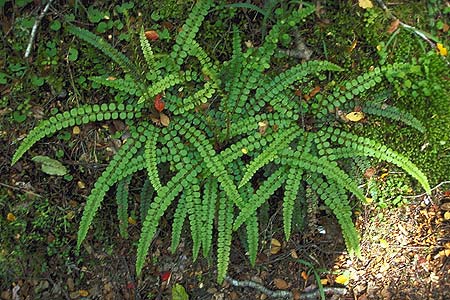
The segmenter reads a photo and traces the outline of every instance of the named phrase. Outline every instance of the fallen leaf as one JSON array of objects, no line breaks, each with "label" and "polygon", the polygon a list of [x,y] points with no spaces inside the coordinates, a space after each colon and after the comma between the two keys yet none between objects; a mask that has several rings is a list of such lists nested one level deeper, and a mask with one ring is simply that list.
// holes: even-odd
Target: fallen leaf
[{"label": "fallen leaf", "polygon": [[154,106],[157,111],[160,112],[164,109],[165,105],[164,101],[162,101],[162,96],[163,95],[159,94],[155,96],[154,102]]},{"label": "fallen leaf", "polygon": [[349,283],[349,277],[348,277],[344,275],[340,275],[336,277],[335,282],[339,284],[346,285]]},{"label": "fallen leaf", "polygon": [[447,56],[448,52],[446,48],[442,45],[444,44],[438,43],[437,43],[436,47],[440,55],[445,56]]},{"label": "fallen leaf", "polygon": [[10,211],[7,215],[6,219],[8,219],[6,220],[12,222],[16,220],[16,216],[12,213]]},{"label": "fallen leaf", "polygon": [[161,124],[165,127],[169,126],[170,122],[170,120],[168,116],[163,113],[161,113],[160,116],[160,120]]},{"label": "fallen leaf", "polygon": [[364,117],[364,113],[362,112],[350,112],[345,116],[347,120],[354,122],[357,122],[363,119]]},{"label": "fallen leaf", "polygon": [[79,295],[82,297],[87,297],[89,294],[90,293],[86,290],[79,290]]},{"label": "fallen leaf", "polygon": [[128,223],[132,225],[136,225],[137,223],[137,221],[131,217],[128,217]]},{"label": "fallen leaf", "polygon": [[76,135],[80,134],[81,130],[80,130],[79,126],[74,126],[72,131],[74,135]]},{"label": "fallen leaf", "polygon": [[189,296],[183,286],[179,284],[175,284],[172,289],[172,300],[188,300],[189,298]]},{"label": "fallen leaf", "polygon": [[274,281],[273,280],[275,286],[279,289],[283,290],[288,289],[289,285],[288,284],[285,280],[279,278],[275,278]]},{"label": "fallen leaf", "polygon": [[243,154],[247,154],[248,152],[249,151],[245,148],[242,148],[241,151]]},{"label": "fallen leaf", "polygon": [[258,121],[259,133],[262,135],[264,135],[268,127],[268,122],[266,121],[260,121],[259,123]]},{"label": "fallen leaf", "polygon": [[153,30],[149,30],[145,32],[145,36],[147,39],[147,40],[151,41],[155,41],[159,39],[159,36],[157,32]]},{"label": "fallen leaf", "polygon": [[450,220],[450,211],[448,211],[444,213],[444,219],[446,220]]},{"label": "fallen leaf", "polygon": [[355,40],[351,43],[353,44],[349,47],[348,52],[352,52],[355,48],[357,44],[357,40]]},{"label": "fallen leaf", "polygon": [[84,182],[82,181],[77,181],[77,184],[78,188],[83,189],[85,189],[86,186]]},{"label": "fallen leaf", "polygon": [[388,242],[384,239],[380,239],[379,242],[380,242],[380,246],[385,249],[387,249],[389,246]]},{"label": "fallen leaf", "polygon": [[169,271],[165,271],[167,272],[162,272],[160,275],[161,280],[163,281],[167,281],[169,280],[171,276],[171,272]]},{"label": "fallen leaf", "polygon": [[320,280],[322,285],[327,285],[328,284],[328,280],[329,279],[325,278]]},{"label": "fallen leaf", "polygon": [[298,255],[296,251],[294,250],[296,249],[292,249],[290,252],[291,257],[295,259],[298,259]]},{"label": "fallen leaf", "polygon": [[391,22],[390,26],[387,31],[390,35],[391,34],[397,30],[400,23],[400,20],[399,19],[395,19],[395,20]]},{"label": "fallen leaf", "polygon": [[62,176],[66,175],[68,171],[64,165],[58,161],[50,158],[51,157],[45,156],[36,156],[32,158],[32,161],[36,162],[41,164],[41,170],[45,173],[51,175],[55,175]]},{"label": "fallen leaf", "polygon": [[373,8],[373,2],[372,4],[371,0],[359,0],[359,3],[358,3],[360,7],[364,9]]},{"label": "fallen leaf", "polygon": [[304,271],[301,272],[301,276],[305,282],[306,281],[308,280],[308,274]]},{"label": "fallen leaf", "polygon": [[281,244],[277,239],[273,238],[272,237],[271,244],[270,253],[273,254],[277,254],[281,249]]}]

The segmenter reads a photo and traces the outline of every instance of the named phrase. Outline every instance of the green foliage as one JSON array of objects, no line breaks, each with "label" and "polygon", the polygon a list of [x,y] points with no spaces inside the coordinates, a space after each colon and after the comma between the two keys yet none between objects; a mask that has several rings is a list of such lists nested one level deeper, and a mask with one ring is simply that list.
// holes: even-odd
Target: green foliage
[{"label": "green foliage", "polygon": [[[173,206],[171,251],[175,251],[181,239],[184,224],[188,223],[191,235],[193,258],[197,258],[199,252],[208,257],[214,244],[217,252],[218,281],[222,282],[228,271],[233,233],[245,225],[246,240],[251,264],[255,263],[258,247],[258,212],[278,190],[284,193],[283,206],[283,220],[286,239],[290,237],[296,210],[307,202],[304,191],[306,183],[317,195],[315,202],[322,200],[335,215],[341,227],[348,251],[359,256],[359,238],[352,221],[352,212],[348,192],[365,202],[365,195],[356,182],[342,167],[342,162],[361,156],[385,160],[402,168],[422,185],[426,192],[430,192],[429,184],[424,174],[404,156],[373,140],[350,133],[351,126],[342,120],[335,112],[354,106],[359,99],[366,99],[374,87],[390,78],[401,78],[402,74],[412,70],[408,64],[394,64],[375,69],[322,91],[309,101],[297,98],[293,91],[293,86],[302,86],[317,78],[326,78],[325,74],[342,71],[337,65],[324,61],[312,61],[292,66],[282,72],[276,72],[271,68],[281,35],[298,27],[300,22],[315,11],[315,7],[305,4],[302,9],[294,10],[274,24],[259,47],[243,51],[238,30],[234,28],[232,45],[233,53],[228,61],[215,63],[195,38],[207,13],[213,6],[213,0],[197,2],[178,35],[170,53],[156,56],[142,29],[139,39],[146,66],[135,64],[101,38],[83,29],[68,25],[68,31],[102,52],[120,66],[125,73],[91,77],[92,81],[125,94],[125,104],[83,105],[43,121],[32,130],[18,148],[12,160],[14,164],[38,141],[64,128],[104,120],[121,119],[126,121],[130,136],[117,152],[96,182],[87,199],[78,234],[77,245],[79,249],[108,190],[115,184],[120,233],[126,237],[127,213],[127,188],[133,175],[144,169],[147,176],[140,198],[142,229],[137,249],[136,270],[139,275],[145,266],[147,254],[162,217]],[[402,121],[418,129],[423,130],[421,123],[411,115],[393,107],[385,107],[369,99],[360,103],[366,113]],[[166,102],[163,110],[155,106],[157,100]],[[214,226],[217,232],[217,241],[213,244]]]}]

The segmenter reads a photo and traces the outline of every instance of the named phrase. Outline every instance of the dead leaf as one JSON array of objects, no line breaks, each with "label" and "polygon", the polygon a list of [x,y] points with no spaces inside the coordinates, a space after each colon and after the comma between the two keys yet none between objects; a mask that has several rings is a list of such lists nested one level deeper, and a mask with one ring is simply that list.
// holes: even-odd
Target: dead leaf
[{"label": "dead leaf", "polygon": [[373,2],[372,4],[371,0],[359,0],[359,3],[358,3],[360,7],[364,9],[373,8]]},{"label": "dead leaf", "polygon": [[348,277],[344,275],[340,275],[336,277],[335,282],[339,284],[346,285],[349,283],[349,277]]},{"label": "dead leaf", "polygon": [[160,113],[160,119],[161,125],[163,125],[165,127],[169,126],[170,122],[170,121],[169,117],[165,114],[164,113]]},{"label": "dead leaf", "polygon": [[363,112],[350,112],[345,116],[347,120],[354,122],[358,122],[364,118],[365,116]]},{"label": "dead leaf", "polygon": [[16,220],[16,216],[12,213],[10,211],[7,215],[6,219],[11,222],[15,221]]},{"label": "dead leaf", "polygon": [[281,249],[281,244],[277,239],[273,238],[272,237],[271,244],[270,253],[273,254],[277,254]]},{"label": "dead leaf", "polygon": [[149,30],[145,32],[145,36],[147,39],[147,40],[151,41],[155,41],[159,39],[159,36],[157,32],[153,30]]},{"label": "dead leaf", "polygon": [[446,220],[450,220],[450,211],[448,211],[444,213],[444,219]]},{"label": "dead leaf", "polygon": [[82,297],[87,297],[89,294],[90,293],[86,290],[79,290],[79,295]]},{"label": "dead leaf", "polygon": [[357,40],[355,40],[351,43],[353,44],[349,47],[348,51],[349,53],[353,51],[355,48],[357,44]]},{"label": "dead leaf", "polygon": [[268,127],[268,121],[262,121],[258,122],[259,129],[259,133],[262,135],[264,135]]},{"label": "dead leaf", "polygon": [[79,126],[74,126],[72,132],[75,136],[76,135],[80,134],[81,130],[80,130]]},{"label": "dead leaf", "polygon": [[306,281],[308,280],[308,274],[304,271],[301,272],[301,276],[305,282]]},{"label": "dead leaf", "polygon": [[274,285],[279,289],[284,290],[289,288],[289,287],[288,283],[284,280],[279,278],[275,278],[274,281]]},{"label": "dead leaf", "polygon": [[390,26],[387,31],[390,35],[391,34],[397,30],[400,23],[400,20],[399,19],[395,19],[395,20],[391,22]]}]

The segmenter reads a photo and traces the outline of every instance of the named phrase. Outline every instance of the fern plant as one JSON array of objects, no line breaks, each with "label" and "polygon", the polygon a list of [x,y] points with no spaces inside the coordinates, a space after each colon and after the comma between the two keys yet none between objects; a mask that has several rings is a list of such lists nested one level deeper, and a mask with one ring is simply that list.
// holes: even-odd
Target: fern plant
[{"label": "fern plant", "polygon": [[97,105],[86,104],[43,121],[32,130],[19,147],[12,159],[13,165],[38,141],[66,127],[111,119],[125,119],[130,136],[97,180],[87,200],[78,232],[77,248],[81,245],[107,192],[115,185],[116,189],[120,233],[125,237],[127,229],[128,187],[134,174],[143,170],[147,176],[141,195],[142,230],[137,249],[136,270],[138,274],[142,272],[147,254],[161,219],[169,208],[173,206],[171,250],[175,251],[184,232],[182,227],[188,224],[192,242],[194,261],[202,249],[203,256],[209,256],[214,245],[217,253],[217,278],[220,283],[227,275],[233,234],[242,227],[245,231],[250,263],[255,263],[258,246],[258,210],[278,189],[283,191],[283,223],[286,240],[291,237],[292,221],[299,212],[295,203],[301,202],[305,183],[309,186],[330,209],[339,221],[349,253],[359,255],[359,237],[353,224],[350,200],[352,195],[361,201],[365,201],[365,194],[340,165],[343,161],[361,156],[385,160],[402,168],[419,182],[428,193],[430,188],[425,175],[404,156],[375,141],[349,133],[347,129],[350,125],[339,117],[338,111],[360,106],[363,112],[404,122],[419,130],[424,130],[419,121],[409,114],[392,107],[382,106],[368,99],[370,89],[383,80],[386,73],[408,72],[410,65],[391,65],[369,71],[356,78],[342,82],[334,88],[324,89],[307,101],[296,96],[292,86],[308,87],[307,82],[324,74],[343,71],[340,67],[327,61],[310,61],[295,65],[276,75],[271,69],[272,59],[278,50],[278,37],[296,26],[316,9],[310,5],[304,5],[273,25],[260,46],[243,50],[239,31],[234,27],[232,43],[233,51],[229,60],[218,63],[213,61],[195,38],[204,18],[213,5],[213,1],[202,0],[197,2],[178,35],[169,54],[156,55],[142,28],[140,42],[145,66],[135,64],[101,38],[83,29],[68,24],[67,30],[90,45],[97,48],[122,68],[126,75],[120,79],[117,74],[89,78],[94,82],[129,94],[126,104],[108,103]]}]

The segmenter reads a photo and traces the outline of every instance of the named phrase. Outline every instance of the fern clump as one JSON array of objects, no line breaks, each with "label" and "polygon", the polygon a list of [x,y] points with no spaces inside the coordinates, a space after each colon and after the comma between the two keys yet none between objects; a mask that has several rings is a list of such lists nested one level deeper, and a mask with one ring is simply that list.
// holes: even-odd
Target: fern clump
[{"label": "fern clump", "polygon": [[[274,76],[270,69],[273,56],[277,53],[279,36],[298,26],[300,22],[315,11],[314,7],[306,4],[274,24],[260,46],[243,51],[240,33],[236,27],[233,32],[231,59],[218,63],[214,62],[195,38],[204,18],[213,5],[213,1],[198,1],[175,41],[172,51],[163,59],[156,55],[142,29],[139,38],[145,66],[138,66],[102,39],[86,30],[70,25],[66,28],[77,37],[100,50],[122,68],[126,75],[118,79],[116,74],[89,78],[94,82],[129,95],[126,104],[83,105],[43,121],[32,130],[18,148],[12,160],[14,164],[38,141],[65,127],[112,119],[121,119],[126,121],[130,135],[98,179],[87,199],[78,234],[77,248],[81,246],[100,206],[110,188],[115,185],[121,236],[127,237],[128,187],[134,174],[143,170],[147,177],[141,192],[141,207],[142,231],[137,250],[136,270],[139,275],[145,266],[147,254],[161,219],[169,208],[173,206],[171,250],[175,251],[184,232],[183,225],[188,224],[193,246],[192,251],[195,260],[200,252],[207,257],[215,247],[217,254],[218,281],[225,279],[230,259],[231,244],[234,232],[245,228],[250,261],[254,265],[258,249],[259,231],[258,209],[279,189],[283,194],[283,218],[285,237],[290,238],[293,219],[302,214],[296,203],[305,203],[303,192],[306,184],[329,208],[339,221],[348,250],[352,254],[359,255],[359,238],[353,223],[349,194],[365,202],[365,194],[341,166],[342,161],[362,156],[385,160],[402,168],[414,178],[429,192],[430,188],[425,175],[404,156],[375,141],[349,133],[349,122],[344,122],[335,112],[351,109],[362,96],[383,80],[385,75],[408,70],[408,65],[391,65],[369,71],[354,79],[340,83],[335,89],[325,89],[307,102],[296,96],[292,89],[293,85],[300,86],[322,74],[342,71],[341,67],[326,61],[310,61],[295,65]],[[419,130],[424,130],[420,122],[411,115],[393,107],[383,107],[368,100],[360,104],[363,112],[404,122]],[[217,241],[212,240],[217,230]]]}]

